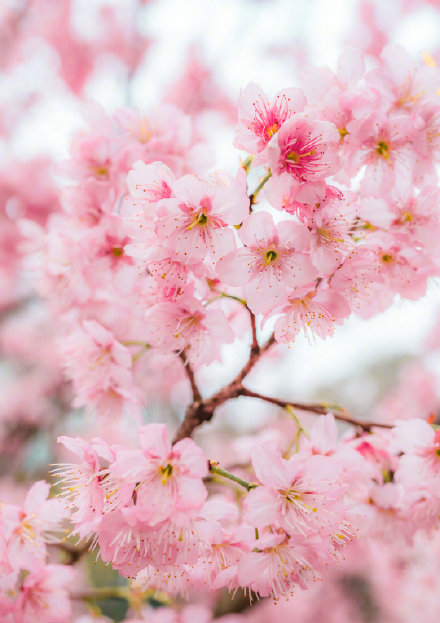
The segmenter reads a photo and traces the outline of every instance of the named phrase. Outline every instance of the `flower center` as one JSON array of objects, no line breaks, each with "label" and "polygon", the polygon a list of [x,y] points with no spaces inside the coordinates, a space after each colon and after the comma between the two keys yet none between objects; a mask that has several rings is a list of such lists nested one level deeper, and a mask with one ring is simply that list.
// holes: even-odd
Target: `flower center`
[{"label": "flower center", "polygon": [[141,122],[139,130],[139,142],[144,143],[148,142],[152,135],[152,132],[147,123],[146,119],[143,117],[141,120]]},{"label": "flower center", "polygon": [[299,159],[315,154],[315,150],[312,150],[306,153],[300,153],[293,151],[288,154],[286,158],[287,160],[291,162],[297,163],[301,160]]},{"label": "flower center", "polygon": [[269,265],[271,262],[275,261],[278,255],[275,250],[270,250],[265,253],[265,265]]},{"label": "flower center", "polygon": [[274,124],[266,129],[266,134],[269,139],[271,138],[278,132],[279,128],[278,124],[276,121]]},{"label": "flower center", "polygon": [[92,166],[89,167],[93,174],[99,179],[108,179],[109,175],[109,171],[108,167],[103,164],[102,165]]},{"label": "flower center", "polygon": [[160,471],[161,475],[161,479],[162,485],[166,486],[168,478],[172,475],[173,471],[173,467],[170,463],[165,466],[161,466]]},{"label": "flower center", "polygon": [[192,223],[186,228],[189,230],[193,229],[196,226],[204,226],[206,225],[208,221],[208,217],[207,216],[204,212],[201,212],[197,214],[194,214]]},{"label": "flower center", "polygon": [[388,263],[392,262],[393,260],[393,256],[389,254],[384,254],[381,259],[382,259],[383,262]]},{"label": "flower center", "polygon": [[409,222],[413,221],[413,216],[411,212],[407,211],[401,215],[401,222]]},{"label": "flower center", "polygon": [[382,141],[379,141],[377,145],[376,151],[378,155],[383,157],[384,159],[388,159],[389,157],[389,146],[386,142]]}]

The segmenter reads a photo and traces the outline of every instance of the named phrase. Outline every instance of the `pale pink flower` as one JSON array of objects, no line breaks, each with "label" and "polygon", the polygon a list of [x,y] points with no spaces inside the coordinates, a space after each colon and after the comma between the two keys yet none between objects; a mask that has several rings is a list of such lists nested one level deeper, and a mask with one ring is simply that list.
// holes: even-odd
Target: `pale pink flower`
[{"label": "pale pink flower", "polygon": [[218,526],[217,530],[212,530],[210,536],[210,548],[190,571],[191,579],[194,586],[206,590],[216,590],[223,587],[233,590],[238,587],[237,572],[237,565],[243,553],[249,551],[248,542],[253,535],[253,531],[250,526],[237,528],[238,520],[238,507],[222,498],[213,496],[206,503],[201,514],[212,528]]},{"label": "pale pink flower", "polygon": [[55,465],[51,472],[58,480],[61,492],[60,496],[65,502],[70,511],[70,516],[80,536],[86,535],[96,524],[105,513],[109,512],[125,499],[130,499],[132,490],[124,487],[109,476],[107,467],[115,460],[115,452],[102,439],[94,438],[90,444],[80,438],[61,436],[57,441],[81,459],[81,463]]},{"label": "pale pink flower", "polygon": [[432,164],[427,159],[423,159],[416,150],[418,135],[420,143],[423,139],[417,126],[424,123],[419,121],[418,124],[408,116],[402,114],[391,117],[382,112],[373,112],[365,118],[351,122],[348,127],[349,133],[346,137],[344,143],[347,148],[345,170],[353,177],[365,164],[365,174],[361,183],[361,188],[364,193],[377,194],[385,193],[390,187],[400,185],[406,187],[409,180],[418,181],[432,174]]},{"label": "pale pink flower", "polygon": [[366,92],[365,88],[359,84],[365,73],[365,67],[363,55],[357,47],[347,47],[342,52],[338,60],[336,72],[334,72],[327,67],[306,67],[302,74],[302,78],[307,94],[309,106],[322,118],[334,124],[338,129],[341,138],[340,143],[343,151],[345,137],[347,133],[347,126],[352,119],[363,115],[365,109],[371,106],[370,102],[365,100]]},{"label": "pale pink flower", "polygon": [[334,125],[326,121],[316,120],[303,115],[299,115],[285,123],[267,147],[269,165],[273,175],[289,174],[297,187],[297,201],[308,203],[315,203],[325,196],[325,178],[337,172],[339,168],[338,148],[340,137],[338,130]]},{"label": "pale pink flower", "polygon": [[145,510],[135,506],[129,506],[110,512],[104,516],[99,527],[98,540],[101,558],[105,562],[111,562],[113,567],[126,577],[133,577],[150,563],[156,565],[169,565],[175,562],[177,555],[177,547],[164,549],[158,538],[158,526],[151,526],[144,518]]},{"label": "pale pink flower", "polygon": [[150,424],[140,427],[139,432],[140,450],[116,450],[116,460],[110,468],[111,475],[119,480],[136,485],[137,504],[143,507],[146,519],[154,526],[179,512],[199,512],[208,494],[202,480],[207,473],[207,461],[198,447],[191,439],[184,439],[172,446],[168,438],[166,426],[161,424]]},{"label": "pale pink flower", "polygon": [[434,483],[434,488],[438,487],[440,480],[440,430],[436,430],[424,420],[418,419],[413,419],[405,421],[396,421],[394,432],[400,447],[404,452],[399,464],[398,477],[400,481],[407,485],[415,486],[419,483],[425,486]]},{"label": "pale pink flower", "polygon": [[278,342],[288,342],[293,341],[302,329],[307,337],[317,336],[323,339],[334,333],[335,325],[350,314],[350,309],[344,298],[331,288],[320,287],[316,289],[312,286],[305,286],[295,290],[287,296],[287,300],[277,311],[283,315],[275,322],[275,336]]},{"label": "pale pink flower", "polygon": [[289,539],[285,533],[274,533],[265,535],[256,540],[254,550],[243,555],[238,566],[238,580],[240,585],[247,587],[262,597],[272,596],[276,598],[291,591],[296,584],[304,587],[305,579],[316,579],[317,575],[311,564],[306,557],[308,552],[304,544],[297,544],[294,539]]},{"label": "pale pink flower", "polygon": [[189,361],[197,367],[211,362],[219,357],[221,343],[231,343],[234,339],[234,335],[222,310],[214,305],[205,306],[188,291],[173,300],[164,300],[158,302],[147,310],[145,315],[146,325],[146,337],[150,344],[166,352],[173,351],[179,353],[186,349]]},{"label": "pale pink flower", "polygon": [[295,455],[288,460],[283,459],[275,442],[267,442],[261,446],[255,448],[252,454],[252,462],[258,481],[261,485],[249,492],[244,503],[246,522],[258,528],[263,528],[272,524],[281,526],[289,535],[300,534],[304,536],[315,533],[330,535],[338,526],[344,513],[343,496],[347,488],[339,481],[342,464],[332,457],[316,455],[308,456]]},{"label": "pale pink flower", "polygon": [[101,415],[120,414],[125,410],[135,417],[139,416],[139,396],[132,377],[132,356],[128,348],[119,342],[111,332],[95,320],[84,320],[81,325],[66,339],[63,348],[63,355],[68,376],[72,379],[76,396],[73,404],[77,407],[93,405]]},{"label": "pale pink flower", "polygon": [[55,536],[50,536],[50,532],[60,530],[61,522],[67,515],[60,501],[56,499],[48,499],[50,485],[43,481],[37,481],[30,489],[27,495],[22,508],[10,505],[3,505],[0,509],[0,528],[4,538],[4,546],[3,553],[5,557],[3,562],[12,569],[18,571],[22,569],[34,570],[40,568],[44,563],[47,555],[46,548],[46,543],[56,540]]},{"label": "pale pink flower", "polygon": [[16,623],[33,623],[43,620],[48,623],[69,623],[71,612],[71,606],[68,592],[68,588],[75,575],[75,571],[70,567],[63,565],[47,565],[34,572],[30,573],[25,579],[16,603]]},{"label": "pale pink flower", "polygon": [[187,262],[196,259],[200,261],[209,254],[214,262],[235,248],[235,239],[233,231],[230,226],[240,224],[249,213],[249,200],[246,193],[245,173],[241,169],[234,181],[219,179],[212,183],[203,181],[193,176],[186,176],[176,181],[173,187],[175,198],[161,201],[156,228],[156,233],[167,241],[168,248],[174,252],[180,261]]},{"label": "pale pink flower", "polygon": [[356,208],[353,204],[354,198],[349,196],[345,198],[340,195],[329,194],[317,209],[301,212],[301,220],[305,227],[302,237],[309,252],[312,263],[318,270],[320,275],[329,275],[339,266],[355,245],[351,232],[356,216]]},{"label": "pale pink flower", "polygon": [[249,83],[240,93],[238,108],[239,123],[237,129],[234,143],[235,147],[253,153],[261,152],[285,122],[298,112],[302,112],[306,103],[306,99],[302,91],[296,88],[291,88],[279,91],[271,101],[260,87],[254,83]]},{"label": "pale pink flower", "polygon": [[354,248],[337,269],[330,279],[331,290],[338,294],[343,296],[349,308],[363,318],[369,318],[380,309],[384,309],[391,303],[390,290],[384,287],[384,279],[377,266],[376,250],[373,245],[367,248],[364,244]]},{"label": "pale pink flower", "polygon": [[194,565],[209,552],[211,539],[215,539],[212,526],[197,517],[192,518],[188,512],[182,513],[175,512],[173,518],[159,523],[150,524],[148,520],[149,515],[148,500],[145,505],[139,504],[121,508],[105,515],[99,528],[98,537],[101,557],[106,562],[110,562],[124,577],[133,577],[142,572],[138,580],[139,586],[148,576],[153,576],[153,587],[155,572],[171,573],[173,568],[179,568],[183,565]]},{"label": "pale pink flower", "polygon": [[[385,306],[389,305],[392,301],[394,294],[398,293],[407,298],[416,300],[426,292],[427,279],[435,270],[430,257],[422,249],[418,248],[405,235],[393,236],[387,233],[377,232],[370,235],[366,246],[376,254],[374,264],[385,286],[380,303]],[[377,311],[381,308],[378,301]]]},{"label": "pale pink flower", "polygon": [[114,116],[120,132],[121,151],[119,155],[123,162],[128,160],[129,165],[140,159],[147,162],[161,161],[173,171],[175,175],[180,176],[188,173],[205,174],[212,164],[212,155],[208,146],[198,141],[196,133],[190,116],[185,114],[173,104],[163,104],[146,114],[131,108],[119,109]]},{"label": "pale pink flower", "polygon": [[403,46],[393,45],[386,45],[380,55],[380,66],[367,73],[365,77],[367,85],[371,87],[376,93],[379,106],[389,110],[414,112],[421,108],[426,101],[435,96],[440,78],[440,74],[437,67],[424,64],[416,64]]},{"label": "pale pink flower", "polygon": [[170,198],[172,195],[172,190],[175,179],[174,175],[170,169],[164,164],[160,162],[155,162],[148,164],[142,161],[136,161],[133,165],[127,176],[127,184],[131,197],[137,202],[142,203],[156,203],[162,199]]},{"label": "pale pink flower", "polygon": [[[222,280],[231,285],[239,285],[244,286],[245,295],[250,309],[255,313],[267,312],[282,300],[288,288],[300,286],[313,280],[317,275],[308,257],[300,251],[305,246],[301,244],[301,226],[293,221],[284,221],[275,226],[272,218],[266,211],[250,215],[239,230],[239,234],[244,246],[219,261],[216,270]],[[300,243],[297,247],[296,240]]]},{"label": "pale pink flower", "polygon": [[440,193],[438,188],[429,186],[425,187],[421,192],[415,195],[413,185],[393,188],[388,197],[381,198],[375,197],[364,197],[359,212],[361,217],[365,219],[367,223],[390,232],[407,236],[419,243],[432,255],[439,256],[439,249],[437,232],[440,225],[440,218],[437,207],[440,199]]}]

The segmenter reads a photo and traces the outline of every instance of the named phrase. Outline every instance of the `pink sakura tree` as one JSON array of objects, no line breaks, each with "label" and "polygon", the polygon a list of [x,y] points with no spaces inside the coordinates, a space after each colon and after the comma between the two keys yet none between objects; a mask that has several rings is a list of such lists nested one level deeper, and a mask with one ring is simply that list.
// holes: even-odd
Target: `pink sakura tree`
[{"label": "pink sakura tree", "polygon": [[[196,123],[198,113],[217,104],[229,119],[232,104],[194,57],[181,83],[185,112],[175,97],[145,113],[126,106],[109,115],[97,103],[84,106],[85,125],[72,139],[69,159],[58,166],[59,182],[42,182],[49,163],[33,162],[24,188],[10,176],[2,186],[12,218],[3,232],[10,267],[0,273],[4,285],[2,348],[35,371],[8,399],[2,443],[6,457],[20,452],[36,431],[50,430],[60,444],[50,467],[52,486],[37,478],[17,504],[12,488],[0,509],[0,619],[6,623],[102,623],[115,601],[125,603],[129,622],[192,623],[286,620],[294,615],[305,621],[408,621],[402,603],[413,618],[423,601],[425,621],[437,621],[440,578],[440,431],[435,419],[435,380],[418,365],[403,372],[400,386],[362,420],[340,405],[281,397],[257,387],[253,373],[283,366],[283,353],[304,332],[310,341],[328,338],[352,314],[365,320],[389,308],[396,296],[414,301],[424,296],[428,282],[440,274],[439,160],[440,156],[440,73],[434,62],[416,62],[402,47],[387,45],[374,58],[350,47],[341,54],[336,69],[310,68],[302,85],[269,95],[253,82],[240,91],[234,143],[232,174],[211,168],[212,154]],[[77,49],[79,65],[61,64],[63,79],[80,97],[94,53],[91,46],[62,36],[55,25],[68,24],[68,1],[55,22],[43,20],[44,35],[56,49]],[[139,34],[134,43],[109,9],[101,14],[106,25],[98,49],[114,48],[131,76],[148,44]],[[252,417],[254,404],[266,403],[273,408],[273,419],[240,439],[226,435],[217,425],[230,401],[238,402],[245,418]],[[21,269],[23,255],[29,287],[24,296],[7,281]],[[29,30],[37,24],[25,13],[9,14],[10,37],[23,20]],[[102,575],[98,582],[87,577],[85,561],[94,559]],[[362,563],[377,571],[367,579]],[[416,596],[411,602],[411,589],[418,581]],[[239,343],[247,357],[240,363]],[[48,7],[35,1],[33,11]],[[200,98],[189,97],[196,85]],[[434,331],[430,347],[439,345]],[[10,52],[3,64],[14,63]]]}]

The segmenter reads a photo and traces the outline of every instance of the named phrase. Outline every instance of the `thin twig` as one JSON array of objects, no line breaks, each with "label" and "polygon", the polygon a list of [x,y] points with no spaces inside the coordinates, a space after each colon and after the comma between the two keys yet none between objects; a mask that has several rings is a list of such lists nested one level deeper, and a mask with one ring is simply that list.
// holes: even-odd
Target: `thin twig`
[{"label": "thin twig", "polygon": [[239,396],[244,388],[242,384],[243,380],[250,372],[259,360],[262,355],[275,343],[273,334],[266,343],[262,346],[252,343],[249,358],[245,365],[231,382],[210,398],[206,400],[195,400],[188,408],[186,412],[185,417],[174,438],[174,442],[178,441],[186,437],[190,437],[195,429],[204,422],[211,420],[216,408],[228,400]]},{"label": "thin twig", "polygon": [[284,409],[291,407],[295,409],[313,413],[319,415],[323,415],[332,412],[335,418],[339,420],[359,427],[368,432],[372,427],[389,428],[393,428],[392,424],[377,422],[372,422],[364,420],[359,420],[351,416],[345,412],[340,413],[326,405],[321,403],[310,404],[287,401],[263,395],[243,387],[240,393],[240,395],[259,399],[266,402],[276,405]]},{"label": "thin twig", "polygon": [[75,600],[87,601],[91,601],[113,599],[120,599],[129,600],[129,592],[126,587],[110,586],[112,587],[96,587],[90,591],[85,591],[73,593],[71,594],[71,598]]},{"label": "thin twig", "polygon": [[244,488],[248,491],[259,486],[255,483],[251,483],[224,469],[219,467],[215,461],[209,461],[208,463],[210,472],[228,479],[238,484]]},{"label": "thin twig", "polygon": [[268,170],[262,178],[257,186],[253,192],[249,197],[250,203],[250,212],[252,209],[252,207],[257,201],[258,196],[261,190],[270,178],[272,175],[270,168]]},{"label": "thin twig", "polygon": [[184,352],[180,352],[179,355],[183,362],[184,367],[191,386],[193,397],[193,403],[199,403],[203,401],[201,394],[196,383],[195,378],[194,372]]},{"label": "thin twig", "polygon": [[256,318],[254,313],[252,313],[249,309],[252,335],[251,353],[257,351],[259,351],[259,347],[257,338],[256,325]]}]

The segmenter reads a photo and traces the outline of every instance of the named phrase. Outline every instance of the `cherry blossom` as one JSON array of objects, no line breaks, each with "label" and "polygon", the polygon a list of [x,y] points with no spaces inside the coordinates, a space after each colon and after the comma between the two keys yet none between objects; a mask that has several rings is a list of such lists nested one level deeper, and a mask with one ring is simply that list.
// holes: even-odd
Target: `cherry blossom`
[{"label": "cherry blossom", "polygon": [[[302,285],[311,281],[316,274],[307,256],[301,252],[304,245],[301,240],[300,229],[298,225],[288,220],[275,225],[271,216],[264,212],[253,214],[246,219],[239,231],[240,240],[244,243],[243,247],[220,260],[217,267],[220,277],[227,283],[234,285],[243,285],[249,307],[255,313],[260,313],[268,311],[280,301],[288,288]],[[295,249],[297,239],[299,244]]]}]

